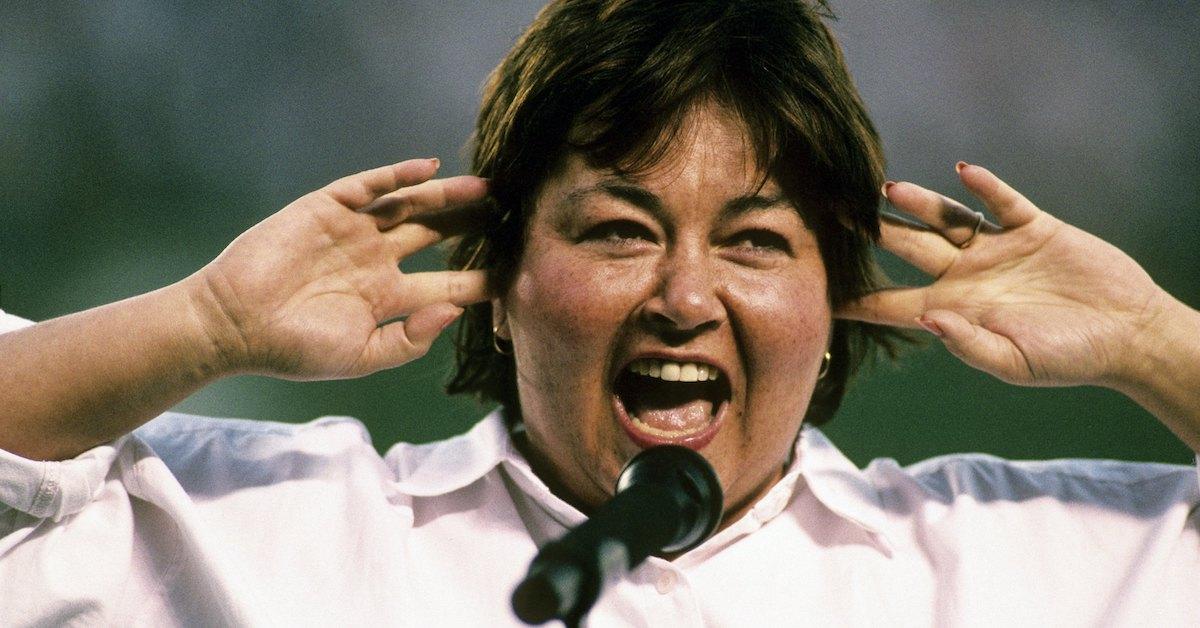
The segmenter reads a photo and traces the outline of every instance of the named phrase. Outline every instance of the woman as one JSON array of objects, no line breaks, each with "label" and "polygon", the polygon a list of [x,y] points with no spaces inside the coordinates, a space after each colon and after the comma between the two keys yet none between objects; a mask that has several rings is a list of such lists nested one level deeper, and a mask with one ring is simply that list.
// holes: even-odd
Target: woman
[{"label": "woman", "polygon": [[[863,353],[891,336],[874,324],[926,329],[968,363],[1017,384],[1107,384],[1146,406],[1195,451],[1200,445],[1196,330],[1200,316],[1162,291],[1124,253],[1043,213],[981,166],[958,164],[959,177],[997,222],[912,183],[884,183],[877,140],[831,37],[813,8],[791,2],[680,3],[552,2],[501,65],[488,87],[477,132],[476,177],[435,178],[437,160],[413,160],[343,178],[296,201],[236,239],[219,258],[184,281],[149,295],[0,335],[6,523],[0,554],[6,621],[45,623],[505,623],[508,595],[534,551],[608,498],[619,466],[642,447],[671,442],[692,446],[714,464],[725,490],[725,523],[707,543],[673,560],[654,558],[603,597],[591,617],[597,623],[924,623],[1145,621],[1184,623],[1194,617],[1200,545],[1189,517],[1199,499],[1191,468],[1076,462],[1027,466],[965,456],[904,470],[884,461],[860,473],[805,421],[827,420]],[[199,387],[234,372],[304,379],[358,376],[415,359],[468,306],[455,388],[503,401],[505,409],[460,438],[424,446],[397,446],[381,461],[353,422],[334,420],[296,427],[165,415],[129,433]],[[938,279],[927,288],[881,290],[867,248],[873,239]],[[399,260],[450,235],[463,235],[451,272],[401,274]],[[879,195],[926,226],[877,215]]]}]

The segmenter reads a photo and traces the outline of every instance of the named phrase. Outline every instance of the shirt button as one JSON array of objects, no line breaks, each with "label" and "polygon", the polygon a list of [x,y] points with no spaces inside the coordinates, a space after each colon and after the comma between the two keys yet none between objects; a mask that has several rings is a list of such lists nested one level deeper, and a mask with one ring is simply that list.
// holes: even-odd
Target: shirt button
[{"label": "shirt button", "polygon": [[677,583],[677,577],[674,572],[668,571],[664,571],[660,573],[655,585],[657,592],[664,595],[670,593]]}]

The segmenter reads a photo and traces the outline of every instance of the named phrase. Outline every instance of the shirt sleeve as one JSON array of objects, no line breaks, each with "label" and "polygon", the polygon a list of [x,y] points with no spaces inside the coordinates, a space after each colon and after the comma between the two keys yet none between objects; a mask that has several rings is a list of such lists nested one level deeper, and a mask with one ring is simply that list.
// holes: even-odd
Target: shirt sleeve
[{"label": "shirt sleeve", "polygon": [[0,310],[0,333],[4,333],[10,331],[33,325],[32,321],[10,314]]},{"label": "shirt sleeve", "polygon": [[91,501],[100,489],[116,458],[123,437],[115,443],[93,448],[70,460],[58,461],[40,461],[30,460],[0,449],[0,503],[39,519],[47,518],[57,521],[79,511]]}]

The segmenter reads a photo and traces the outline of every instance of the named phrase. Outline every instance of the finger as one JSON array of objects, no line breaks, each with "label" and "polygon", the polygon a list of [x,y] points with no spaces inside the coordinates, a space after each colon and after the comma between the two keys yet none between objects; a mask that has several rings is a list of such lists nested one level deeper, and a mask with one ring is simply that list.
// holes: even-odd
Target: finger
[{"label": "finger", "polygon": [[[980,220],[979,214],[955,200],[910,182],[898,182],[885,186],[885,196],[893,206],[913,216],[937,231],[952,244],[957,246],[969,241],[975,233]],[[981,226],[980,232],[999,230],[985,221]]]},{"label": "finger", "polygon": [[381,196],[359,210],[375,217],[379,230],[387,230],[414,216],[478,201],[485,197],[487,192],[487,181],[478,177],[470,176],[457,176],[451,178],[430,180],[393,191]]},{"label": "finger", "polygon": [[959,162],[957,169],[964,186],[977,198],[981,200],[1003,227],[1018,227],[1028,223],[1038,216],[1041,210],[1022,195],[984,167]]},{"label": "finger", "polygon": [[886,249],[925,273],[935,277],[940,277],[958,257],[960,249],[949,242],[939,234],[921,225],[918,225],[888,213],[881,213],[881,235],[880,244]]},{"label": "finger", "polygon": [[839,308],[834,314],[838,318],[856,320],[877,324],[910,328],[916,327],[915,319],[926,310],[926,288],[909,287],[883,289],[866,295]]},{"label": "finger", "polygon": [[376,328],[368,342],[362,367],[365,372],[372,372],[401,365],[416,359],[426,354],[439,334],[462,314],[463,309],[448,303],[438,303],[423,307],[414,312],[403,321],[398,321]]},{"label": "finger", "polygon": [[384,232],[383,236],[395,245],[396,260],[402,259],[416,252],[452,236],[459,235],[478,227],[486,218],[488,207],[480,202],[440,212],[422,215],[407,221]]},{"label": "finger", "polygon": [[488,296],[486,282],[486,270],[473,270],[471,271],[441,271],[414,273],[402,275],[400,284],[394,292],[395,296],[386,304],[383,319],[409,315],[422,308],[437,303],[447,302],[459,306],[463,306],[486,300]]},{"label": "finger", "polygon": [[424,182],[435,175],[441,163],[435,158],[409,160],[361,172],[338,179],[321,189],[340,204],[355,210],[362,208],[381,196],[404,186],[409,186]]},{"label": "finger", "polygon": [[1030,378],[1030,370],[1027,362],[1018,347],[1008,338],[975,324],[956,312],[948,310],[931,310],[920,316],[919,325],[938,336],[950,352],[971,367],[987,372],[1009,383],[1027,382]]}]

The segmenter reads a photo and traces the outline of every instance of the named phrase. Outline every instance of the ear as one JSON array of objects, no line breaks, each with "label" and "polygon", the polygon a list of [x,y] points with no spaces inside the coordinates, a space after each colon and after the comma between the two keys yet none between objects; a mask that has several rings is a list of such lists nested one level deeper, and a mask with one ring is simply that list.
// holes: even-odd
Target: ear
[{"label": "ear", "polygon": [[503,300],[499,298],[491,298],[492,324],[492,328],[494,336],[502,340],[511,341],[511,333],[508,327],[508,321]]}]

